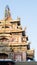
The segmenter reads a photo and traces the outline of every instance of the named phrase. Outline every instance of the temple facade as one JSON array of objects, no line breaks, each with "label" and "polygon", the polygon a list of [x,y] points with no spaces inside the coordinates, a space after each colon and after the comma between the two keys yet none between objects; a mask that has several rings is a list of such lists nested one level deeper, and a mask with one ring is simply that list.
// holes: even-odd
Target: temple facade
[{"label": "temple facade", "polygon": [[5,15],[3,20],[0,20],[0,59],[12,59],[16,61],[27,61],[28,59],[33,60],[34,58],[34,49],[30,49],[30,43],[28,39],[28,35],[27,37],[25,30],[26,32],[26,28],[23,30],[21,25],[20,18],[16,17],[18,18],[15,20],[12,19],[9,7],[7,6],[6,5],[5,11]]}]

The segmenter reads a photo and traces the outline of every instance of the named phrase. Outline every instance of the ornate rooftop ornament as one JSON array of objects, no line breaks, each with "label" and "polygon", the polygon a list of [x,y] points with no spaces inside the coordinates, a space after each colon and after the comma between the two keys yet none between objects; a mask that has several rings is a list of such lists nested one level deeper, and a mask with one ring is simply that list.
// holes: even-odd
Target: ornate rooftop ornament
[{"label": "ornate rooftop ornament", "polygon": [[11,15],[10,10],[8,4],[5,9],[5,19],[9,18]]}]

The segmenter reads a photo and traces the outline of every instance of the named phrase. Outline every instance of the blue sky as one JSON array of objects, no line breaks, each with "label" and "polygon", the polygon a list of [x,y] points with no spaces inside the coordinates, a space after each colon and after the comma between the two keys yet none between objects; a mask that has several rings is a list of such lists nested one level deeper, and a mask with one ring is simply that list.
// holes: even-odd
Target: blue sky
[{"label": "blue sky", "polygon": [[26,31],[27,36],[28,35],[30,43],[31,41],[30,47],[31,45],[31,48],[35,49],[35,59],[37,62],[37,0],[0,0],[0,19],[3,19],[4,17],[4,11],[7,4],[10,8],[11,12],[11,15],[14,20],[15,18],[16,20],[17,16],[21,18],[21,24],[24,29],[26,27],[27,28]]}]

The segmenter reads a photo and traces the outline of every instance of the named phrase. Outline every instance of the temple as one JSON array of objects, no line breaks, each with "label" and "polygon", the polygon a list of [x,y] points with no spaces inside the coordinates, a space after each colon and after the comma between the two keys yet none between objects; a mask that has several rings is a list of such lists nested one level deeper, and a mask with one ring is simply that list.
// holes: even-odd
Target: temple
[{"label": "temple", "polygon": [[34,49],[30,49],[30,43],[28,39],[28,35],[27,37],[25,30],[26,32],[26,27],[23,31],[20,21],[20,18],[16,17],[18,18],[15,20],[12,19],[9,7],[8,8],[8,4],[5,9],[5,15],[3,20],[0,20],[0,59],[12,59],[16,61],[27,61],[28,59],[33,60],[34,60]]}]

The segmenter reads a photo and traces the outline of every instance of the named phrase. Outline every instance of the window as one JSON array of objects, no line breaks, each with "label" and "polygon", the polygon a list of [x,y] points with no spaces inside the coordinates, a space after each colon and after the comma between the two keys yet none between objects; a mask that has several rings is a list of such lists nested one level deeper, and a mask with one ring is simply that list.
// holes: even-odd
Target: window
[{"label": "window", "polygon": [[1,22],[0,21],[0,23],[1,23]]},{"label": "window", "polygon": [[22,36],[25,36],[25,31],[23,31],[22,34]]},{"label": "window", "polygon": [[7,26],[5,26],[5,28],[10,28]]},{"label": "window", "polygon": [[18,22],[17,24],[19,27],[20,23],[20,22]]},{"label": "window", "polygon": [[1,28],[10,28],[8,26],[4,26]]},{"label": "window", "polygon": [[13,23],[11,22],[10,22],[11,24]]}]

